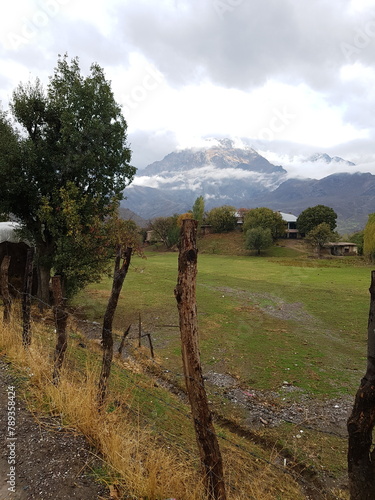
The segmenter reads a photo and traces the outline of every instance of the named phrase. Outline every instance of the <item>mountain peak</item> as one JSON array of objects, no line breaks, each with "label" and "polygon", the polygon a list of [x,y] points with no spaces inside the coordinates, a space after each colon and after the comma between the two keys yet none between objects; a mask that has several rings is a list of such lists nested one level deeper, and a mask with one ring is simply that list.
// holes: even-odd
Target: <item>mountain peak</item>
[{"label": "mountain peak", "polygon": [[335,163],[343,163],[346,165],[355,166],[355,164],[340,157],[336,156],[331,157],[326,153],[322,153],[318,152],[310,156],[305,160],[303,161],[308,162],[322,162],[322,161],[328,164]]}]

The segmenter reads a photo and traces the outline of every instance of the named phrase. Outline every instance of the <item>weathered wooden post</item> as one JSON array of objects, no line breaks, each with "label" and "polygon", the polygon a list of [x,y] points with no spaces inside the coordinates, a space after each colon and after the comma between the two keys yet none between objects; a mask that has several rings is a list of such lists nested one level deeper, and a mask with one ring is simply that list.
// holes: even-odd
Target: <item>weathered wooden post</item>
[{"label": "weathered wooden post", "polygon": [[25,271],[23,287],[22,304],[23,326],[23,332],[22,336],[24,348],[31,344],[31,298],[33,278],[33,270],[34,248],[30,247],[27,252],[26,266]]},{"label": "weathered wooden post", "polygon": [[53,382],[56,386],[59,382],[61,368],[63,363],[68,342],[66,329],[67,325],[68,315],[65,309],[65,301],[63,297],[60,276],[54,276],[52,279],[52,287],[54,303],[54,311],[57,340],[54,356]]},{"label": "weathered wooden post", "polygon": [[189,399],[195,428],[196,437],[200,455],[207,495],[209,499],[220,500],[226,500],[226,495],[223,474],[222,459],[210,412],[202,374],[198,341],[198,330],[196,296],[197,255],[198,251],[196,243],[197,229],[198,222],[190,219],[185,219],[182,226],[179,246],[178,277],[175,293],[179,315],[179,322],[182,346],[182,355],[185,379]]},{"label": "weathered wooden post", "polygon": [[124,347],[126,338],[130,331],[131,325],[131,323],[127,329],[126,329],[124,333],[118,349],[118,354],[121,358],[122,355],[122,352]]},{"label": "weathered wooden post", "polygon": [[4,308],[3,315],[3,323],[10,323],[12,301],[11,296],[9,290],[9,269],[11,257],[9,255],[5,255],[3,258],[0,269],[0,275],[1,293],[3,301]]},{"label": "weathered wooden post", "polygon": [[99,389],[98,398],[99,408],[102,407],[106,396],[108,380],[110,373],[113,356],[113,338],[112,327],[114,315],[117,307],[118,301],[123,284],[125,278],[130,264],[132,252],[132,248],[127,248],[124,254],[124,259],[123,264],[120,269],[120,265],[122,254],[122,247],[118,247],[115,264],[113,281],[111,294],[107,306],[103,321],[102,338],[103,352],[102,367],[99,382]]},{"label": "weathered wooden post", "polygon": [[373,500],[375,497],[375,451],[372,447],[372,434],[375,423],[375,270],[371,272],[370,298],[370,307],[368,323],[367,369],[364,377],[361,381],[360,386],[357,392],[353,409],[347,423],[349,437],[348,456],[349,489],[351,500]]}]

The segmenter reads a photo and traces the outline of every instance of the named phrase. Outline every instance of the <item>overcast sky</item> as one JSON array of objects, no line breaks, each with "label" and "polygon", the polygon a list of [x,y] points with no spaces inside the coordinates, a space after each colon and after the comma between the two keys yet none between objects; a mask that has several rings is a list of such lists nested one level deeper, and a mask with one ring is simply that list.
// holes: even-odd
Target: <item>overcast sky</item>
[{"label": "overcast sky", "polygon": [[60,53],[79,57],[82,70],[86,74],[92,62],[99,62],[111,82],[116,100],[123,105],[135,167],[142,168],[177,148],[200,145],[205,137],[228,137],[242,141],[276,160],[280,158],[293,167],[300,156],[319,151],[343,157],[358,164],[359,170],[375,172],[375,0],[105,0],[16,0],[2,5],[0,64],[0,98],[5,109],[17,83],[38,77],[46,84]]}]

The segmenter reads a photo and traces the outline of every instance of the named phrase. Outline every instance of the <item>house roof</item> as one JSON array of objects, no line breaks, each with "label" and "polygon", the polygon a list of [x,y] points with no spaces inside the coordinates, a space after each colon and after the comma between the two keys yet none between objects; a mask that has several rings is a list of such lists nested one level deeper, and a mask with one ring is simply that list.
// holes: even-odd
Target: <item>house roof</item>
[{"label": "house roof", "polygon": [[348,246],[357,247],[357,244],[356,244],[352,242],[328,242],[326,246],[328,247],[341,246]]},{"label": "house roof", "polygon": [[297,221],[297,217],[294,215],[290,213],[287,213],[279,212],[285,222],[295,222]]}]

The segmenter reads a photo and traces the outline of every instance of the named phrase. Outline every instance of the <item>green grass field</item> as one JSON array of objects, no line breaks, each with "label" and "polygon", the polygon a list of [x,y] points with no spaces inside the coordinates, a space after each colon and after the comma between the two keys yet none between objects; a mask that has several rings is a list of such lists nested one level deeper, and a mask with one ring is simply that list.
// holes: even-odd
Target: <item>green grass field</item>
[{"label": "green grass field", "polygon": [[[205,371],[211,370],[234,375],[245,385],[255,389],[278,390],[285,380],[306,392],[321,396],[331,396],[355,392],[366,365],[366,345],[369,298],[368,290],[371,268],[358,259],[348,258],[325,260],[311,259],[307,255],[290,248],[276,247],[261,257],[245,254],[239,244],[239,237],[225,236],[201,241],[198,263],[197,299],[202,363]],[[152,334],[156,352],[165,368],[177,374],[182,374],[178,320],[174,289],[177,279],[177,253],[169,252],[148,251],[146,260],[133,256],[131,268],[125,282],[116,317],[115,326],[119,335],[131,322],[136,327],[140,312],[144,330]],[[92,285],[77,297],[75,302],[89,319],[101,321],[109,294],[111,279],[106,279],[99,285]],[[227,250],[241,255],[223,255]]]}]

